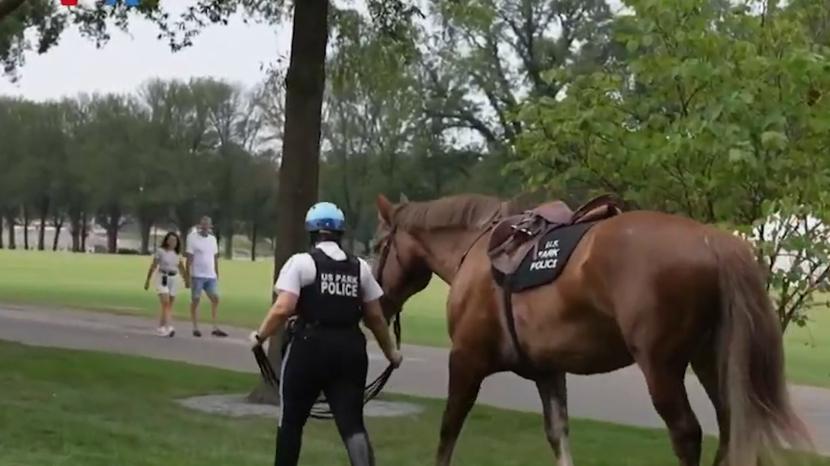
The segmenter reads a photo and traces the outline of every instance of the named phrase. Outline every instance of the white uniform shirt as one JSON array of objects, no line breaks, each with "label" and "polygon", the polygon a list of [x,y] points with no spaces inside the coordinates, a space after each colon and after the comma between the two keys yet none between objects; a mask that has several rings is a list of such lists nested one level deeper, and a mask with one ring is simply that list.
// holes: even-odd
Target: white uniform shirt
[{"label": "white uniform shirt", "polygon": [[[316,278],[316,267],[313,257],[308,253],[300,253],[292,256],[281,269],[274,288],[277,293],[285,291],[299,296],[302,288],[313,283]],[[380,298],[383,294],[382,288],[372,275],[371,269],[367,262],[358,257],[360,265],[360,278],[361,292],[364,302],[370,302]],[[345,261],[348,255],[334,242],[329,241],[317,243],[316,247],[323,251],[330,258],[337,261]]]},{"label": "white uniform shirt", "polygon": [[217,278],[214,261],[215,257],[218,253],[218,246],[216,237],[210,234],[203,236],[197,231],[192,231],[187,238],[187,253],[192,256],[191,276],[196,278],[213,279]]}]

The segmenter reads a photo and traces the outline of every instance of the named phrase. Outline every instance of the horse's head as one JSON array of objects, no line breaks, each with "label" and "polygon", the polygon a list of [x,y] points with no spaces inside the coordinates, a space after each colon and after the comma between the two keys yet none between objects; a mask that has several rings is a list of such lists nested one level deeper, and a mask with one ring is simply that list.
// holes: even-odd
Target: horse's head
[{"label": "horse's head", "polygon": [[395,214],[398,206],[393,205],[385,196],[379,195],[377,200],[378,216],[378,225],[373,246],[376,259],[373,272],[384,292],[384,296],[381,301],[384,313],[388,319],[401,311],[404,303],[413,295],[427,287],[432,275],[432,271],[428,265],[425,251],[418,241],[412,234],[397,226],[395,222]]}]

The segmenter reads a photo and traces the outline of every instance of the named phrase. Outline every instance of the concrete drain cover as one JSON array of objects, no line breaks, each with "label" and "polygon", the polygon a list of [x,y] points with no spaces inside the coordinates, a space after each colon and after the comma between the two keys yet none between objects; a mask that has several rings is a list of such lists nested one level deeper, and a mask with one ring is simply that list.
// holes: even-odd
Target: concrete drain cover
[{"label": "concrete drain cover", "polygon": [[[253,404],[246,401],[244,394],[224,394],[222,395],[207,395],[175,400],[180,404],[188,408],[212,414],[219,414],[233,417],[260,416],[274,418],[278,417],[279,409],[276,405]],[[366,406],[364,412],[366,417],[386,417],[407,416],[420,413],[423,409],[419,406],[411,403],[394,401],[372,400]]]}]

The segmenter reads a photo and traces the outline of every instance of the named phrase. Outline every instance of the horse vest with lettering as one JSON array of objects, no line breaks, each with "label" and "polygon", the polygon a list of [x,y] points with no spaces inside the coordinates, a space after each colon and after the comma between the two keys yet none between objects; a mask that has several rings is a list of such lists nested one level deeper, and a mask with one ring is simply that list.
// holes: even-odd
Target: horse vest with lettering
[{"label": "horse vest with lettering", "polygon": [[360,261],[355,257],[348,254],[346,260],[338,261],[331,258],[320,249],[316,248],[309,252],[315,263],[316,269],[316,277],[314,282],[302,288],[298,302],[298,312],[299,320],[306,325],[326,327],[357,327],[363,315],[363,304],[361,295],[360,276]]},{"label": "horse vest with lettering", "polygon": [[583,236],[597,221],[556,227],[536,240],[536,246],[528,252],[515,272],[507,276],[492,267],[493,276],[497,283],[513,292],[518,292],[530,289],[553,282],[563,271],[571,254],[579,243]]}]

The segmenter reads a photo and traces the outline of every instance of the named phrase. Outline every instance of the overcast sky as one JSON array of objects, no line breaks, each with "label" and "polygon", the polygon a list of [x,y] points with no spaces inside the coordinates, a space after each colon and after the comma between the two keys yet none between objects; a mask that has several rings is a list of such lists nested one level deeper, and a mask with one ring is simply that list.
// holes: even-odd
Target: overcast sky
[{"label": "overcast sky", "polygon": [[130,35],[113,28],[111,41],[101,49],[96,49],[92,42],[81,37],[74,28],[63,35],[59,44],[44,55],[29,54],[25,65],[20,71],[21,80],[14,84],[0,74],[0,95],[15,95],[34,100],[43,100],[75,95],[80,92],[131,92],[146,80],[153,77],[188,79],[194,76],[210,76],[227,79],[248,86],[254,85],[265,77],[261,67],[273,63],[281,56],[287,58],[290,44],[290,25],[276,27],[267,25],[246,24],[238,17],[232,19],[228,26],[211,26],[196,38],[192,47],[175,53],[171,52],[165,40],[156,40],[157,27],[144,20],[131,21]]}]

